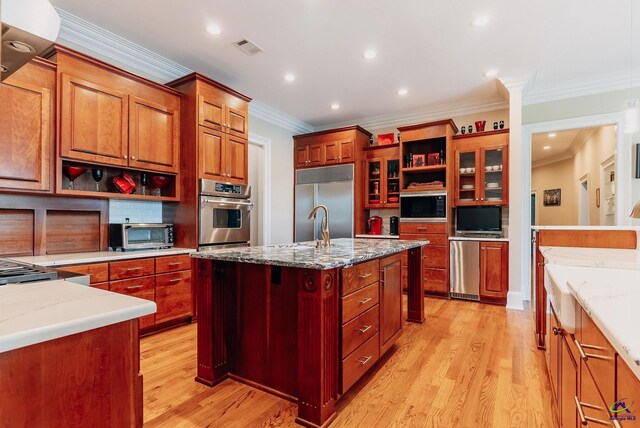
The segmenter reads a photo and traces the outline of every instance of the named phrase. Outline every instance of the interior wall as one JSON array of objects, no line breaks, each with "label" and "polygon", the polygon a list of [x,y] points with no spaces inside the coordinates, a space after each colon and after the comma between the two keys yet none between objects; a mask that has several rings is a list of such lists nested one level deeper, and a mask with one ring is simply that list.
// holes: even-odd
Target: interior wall
[{"label": "interior wall", "polygon": [[296,133],[277,126],[258,118],[250,116],[249,121],[249,132],[271,140],[271,239],[273,244],[289,243],[293,241],[293,231],[294,219],[293,215],[294,205],[293,185],[294,181],[293,154],[293,137]]},{"label": "interior wall", "polygon": [[[574,179],[574,158],[567,159],[538,167],[532,169],[531,184],[532,191],[537,191],[536,204],[536,208],[538,219],[538,225],[577,225],[577,206],[576,187]],[[561,206],[544,206],[543,202],[544,196],[544,190],[557,189],[561,189]]]}]

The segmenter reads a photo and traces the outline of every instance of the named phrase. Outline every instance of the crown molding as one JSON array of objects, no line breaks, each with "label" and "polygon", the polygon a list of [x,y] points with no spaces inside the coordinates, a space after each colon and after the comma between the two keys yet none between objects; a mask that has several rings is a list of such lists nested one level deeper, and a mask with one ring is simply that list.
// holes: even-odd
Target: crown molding
[{"label": "crown molding", "polygon": [[538,85],[535,80],[532,81],[524,97],[524,105],[536,104],[596,94],[640,87],[640,69],[628,70],[620,71],[579,79],[558,82],[551,84]]},{"label": "crown molding", "polygon": [[433,121],[452,117],[504,109],[509,107],[508,102],[500,97],[492,97],[453,103],[443,104],[420,109],[374,116],[355,120],[333,123],[316,127],[319,130],[337,128],[356,124],[364,128],[371,129],[380,129]]},{"label": "crown molding", "polygon": [[565,152],[558,157],[557,155],[544,159],[532,162],[532,169],[550,165],[570,159],[574,158],[575,155],[570,153]]},{"label": "crown molding", "polygon": [[[72,14],[62,9],[56,8],[61,20],[61,26],[57,42],[74,48],[108,62],[113,62],[130,72],[134,73],[163,84],[178,79],[194,71],[180,64]],[[296,118],[254,99],[249,105],[249,113],[254,117],[261,119],[295,133],[302,133],[314,131],[314,127]]]}]

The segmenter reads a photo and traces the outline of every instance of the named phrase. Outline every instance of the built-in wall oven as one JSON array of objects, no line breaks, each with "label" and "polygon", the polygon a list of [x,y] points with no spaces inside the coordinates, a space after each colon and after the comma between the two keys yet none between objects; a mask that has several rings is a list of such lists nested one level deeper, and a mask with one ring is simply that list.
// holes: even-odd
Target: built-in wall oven
[{"label": "built-in wall oven", "polygon": [[400,204],[401,222],[447,222],[447,193],[442,191],[431,191],[429,192],[413,192],[401,193]]},{"label": "built-in wall oven", "polygon": [[222,246],[238,245],[245,246],[249,245],[250,235],[250,215],[253,205],[250,201],[251,191],[250,186],[202,179],[200,183],[199,243],[200,249],[218,248]]}]

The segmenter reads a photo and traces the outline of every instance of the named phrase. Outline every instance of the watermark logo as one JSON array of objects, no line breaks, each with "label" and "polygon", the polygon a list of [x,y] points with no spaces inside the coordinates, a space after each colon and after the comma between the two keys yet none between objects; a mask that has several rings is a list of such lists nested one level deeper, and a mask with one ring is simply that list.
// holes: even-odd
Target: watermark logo
[{"label": "watermark logo", "polygon": [[630,404],[627,404],[627,399],[623,398],[611,404],[609,410],[614,416],[611,417],[611,420],[626,421],[636,420],[634,413],[631,409],[634,406],[635,402],[631,402]]}]

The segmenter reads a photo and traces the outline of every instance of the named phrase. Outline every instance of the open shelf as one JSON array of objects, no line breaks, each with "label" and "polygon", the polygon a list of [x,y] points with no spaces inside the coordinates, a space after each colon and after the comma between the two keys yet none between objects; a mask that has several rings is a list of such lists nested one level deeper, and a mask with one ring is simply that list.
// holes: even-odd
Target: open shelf
[{"label": "open shelf", "polygon": [[404,167],[403,172],[408,173],[418,173],[429,172],[446,171],[446,165],[429,165],[431,166],[413,167],[409,168],[405,168]]}]

